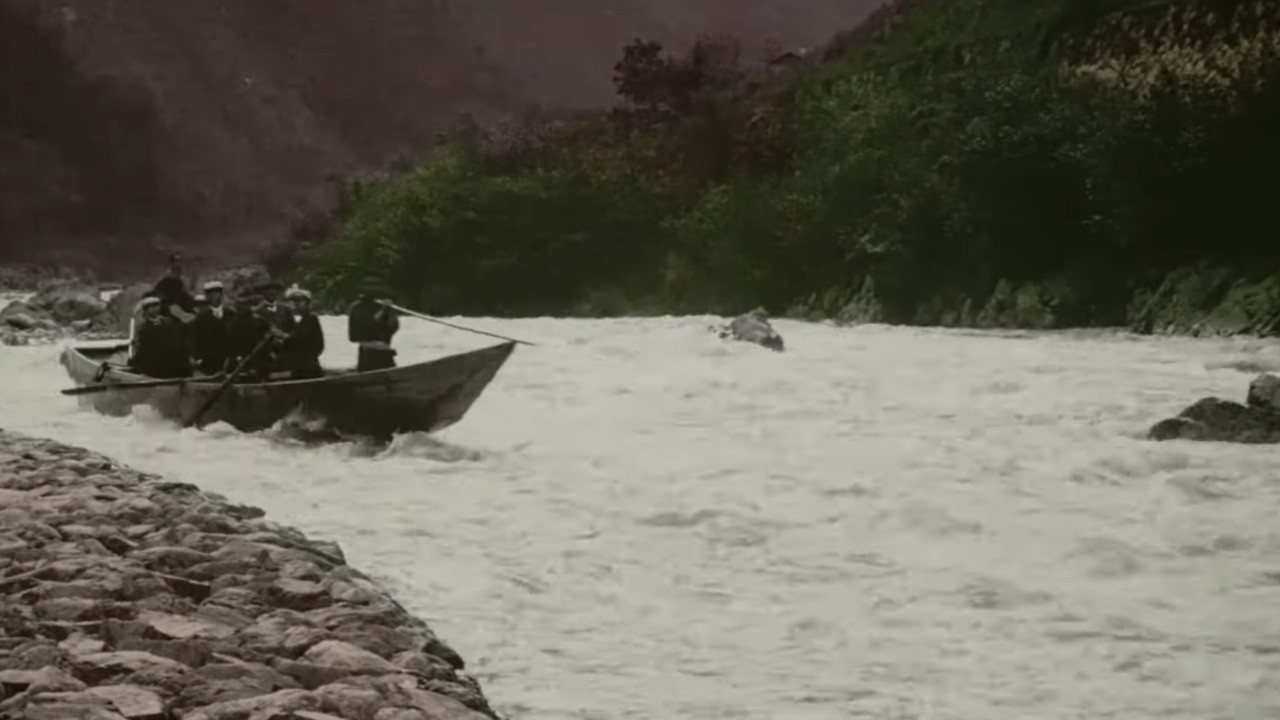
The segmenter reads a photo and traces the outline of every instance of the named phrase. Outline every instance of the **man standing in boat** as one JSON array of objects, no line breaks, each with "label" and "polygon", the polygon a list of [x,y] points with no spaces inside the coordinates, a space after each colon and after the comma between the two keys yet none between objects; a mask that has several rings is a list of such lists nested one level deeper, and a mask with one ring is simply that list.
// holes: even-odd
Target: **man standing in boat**
[{"label": "man standing in boat", "polygon": [[168,317],[179,317],[174,311],[175,307],[188,316],[194,311],[194,298],[187,288],[183,273],[182,259],[180,254],[175,253],[169,256],[169,263],[167,272],[154,286],[150,294],[160,300],[160,313]]},{"label": "man standing in boat", "polygon": [[147,296],[140,303],[142,316],[135,329],[131,367],[138,373],[155,378],[183,378],[191,375],[188,353],[183,336],[183,329],[176,320],[162,315],[162,301],[157,297]]},{"label": "man standing in boat", "polygon": [[390,347],[392,338],[399,328],[399,319],[386,302],[373,299],[372,288],[366,287],[358,299],[349,309],[348,333],[350,341],[358,344],[357,372],[394,368],[396,351]]},{"label": "man standing in boat", "polygon": [[286,293],[286,299],[296,316],[295,323],[282,348],[282,360],[292,379],[306,379],[322,377],[324,373],[319,362],[324,350],[324,341],[323,332],[318,318],[311,308],[311,297],[308,292],[295,286]]}]

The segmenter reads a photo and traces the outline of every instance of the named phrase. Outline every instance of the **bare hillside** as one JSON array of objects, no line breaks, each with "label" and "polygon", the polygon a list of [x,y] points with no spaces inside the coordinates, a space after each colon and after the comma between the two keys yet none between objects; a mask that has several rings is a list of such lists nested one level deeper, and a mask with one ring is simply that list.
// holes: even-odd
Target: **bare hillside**
[{"label": "bare hillside", "polygon": [[874,0],[365,0],[168,0],[160,3],[137,0],[0,0],[0,261],[40,259],[97,267],[106,273],[174,246],[223,261],[239,259],[280,235],[301,208],[324,200],[328,179],[420,155],[461,112],[488,117],[537,104],[548,109],[592,107],[612,102],[611,67],[623,44],[635,37],[655,38],[677,48],[703,31],[738,34],[748,51],[761,52],[768,41],[784,47],[813,45],[864,17]]}]

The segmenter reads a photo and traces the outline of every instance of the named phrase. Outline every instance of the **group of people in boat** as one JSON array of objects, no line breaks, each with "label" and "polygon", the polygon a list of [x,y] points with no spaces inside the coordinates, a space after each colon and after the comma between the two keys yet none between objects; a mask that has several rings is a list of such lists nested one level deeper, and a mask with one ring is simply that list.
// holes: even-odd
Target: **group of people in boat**
[{"label": "group of people in boat", "polygon": [[[180,256],[172,255],[168,271],[141,300],[131,334],[129,366],[137,373],[158,378],[234,375],[241,381],[256,382],[278,379],[308,379],[324,376],[319,360],[325,349],[324,332],[312,307],[311,294],[295,285],[286,291],[281,283],[270,282],[242,293],[229,305],[221,281],[204,282],[201,294],[192,295],[187,288]],[[359,345],[357,372],[395,367],[395,352],[389,344],[400,327],[396,312],[366,292],[349,308],[348,338]]]}]

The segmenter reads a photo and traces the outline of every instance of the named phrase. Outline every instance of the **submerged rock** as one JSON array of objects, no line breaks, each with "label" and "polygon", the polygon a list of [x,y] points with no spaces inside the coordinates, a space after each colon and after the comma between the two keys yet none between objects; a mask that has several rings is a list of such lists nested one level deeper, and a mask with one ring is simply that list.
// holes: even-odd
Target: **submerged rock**
[{"label": "submerged rock", "polygon": [[232,504],[182,483],[168,483],[132,471],[87,451],[0,431],[0,566],[5,587],[0,602],[0,719],[93,718],[168,720],[415,718],[478,720],[496,717],[475,680],[461,671],[461,658],[366,576],[346,565],[338,548],[312,541],[294,530],[259,520],[262,511]]},{"label": "submerged rock", "polygon": [[1249,388],[1246,404],[1212,397],[1200,399],[1175,417],[1159,421],[1150,430],[1147,437],[1154,440],[1172,440],[1179,439],[1257,444],[1258,443],[1280,443],[1280,377],[1264,374],[1254,379]]},{"label": "submerged rock", "polygon": [[761,306],[751,311],[735,318],[727,325],[720,329],[719,334],[721,338],[732,339],[756,344],[780,352],[785,349],[783,339],[769,323],[767,313]]}]

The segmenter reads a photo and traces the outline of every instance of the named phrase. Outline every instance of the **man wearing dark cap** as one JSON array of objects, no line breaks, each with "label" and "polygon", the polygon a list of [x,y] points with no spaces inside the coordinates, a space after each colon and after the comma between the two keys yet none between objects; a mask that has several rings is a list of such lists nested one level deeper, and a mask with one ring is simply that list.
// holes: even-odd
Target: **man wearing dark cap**
[{"label": "man wearing dark cap", "polygon": [[194,298],[186,286],[183,274],[182,260],[180,254],[175,253],[169,256],[167,273],[155,284],[150,294],[160,300],[160,310],[163,315],[174,318],[173,307],[176,306],[189,315],[194,309]]},{"label": "man wearing dark cap", "polygon": [[261,382],[268,379],[275,366],[275,353],[272,347],[259,348],[260,343],[270,335],[280,335],[267,318],[266,303],[262,297],[249,294],[243,294],[237,297],[235,310],[227,324],[227,347],[226,372],[232,372],[243,361],[252,356],[243,371],[242,379],[254,382]]},{"label": "man wearing dark cap", "polygon": [[357,372],[395,368],[395,350],[390,347],[392,338],[399,328],[399,322],[395,312],[385,303],[374,298],[375,287],[369,283],[365,283],[359,298],[350,308],[348,314],[348,333],[350,341],[358,344]]}]

